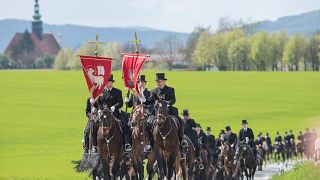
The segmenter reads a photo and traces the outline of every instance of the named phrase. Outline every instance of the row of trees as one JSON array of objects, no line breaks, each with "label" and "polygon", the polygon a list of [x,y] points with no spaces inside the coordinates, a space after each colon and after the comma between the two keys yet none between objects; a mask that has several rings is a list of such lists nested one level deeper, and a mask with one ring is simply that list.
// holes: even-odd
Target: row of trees
[{"label": "row of trees", "polygon": [[[140,53],[146,53],[151,55],[153,63],[147,63],[146,68],[170,69],[181,68],[187,69],[210,70],[213,68],[222,71],[248,71],[252,70],[265,71],[319,71],[320,67],[320,32],[311,37],[306,37],[299,34],[289,36],[284,32],[277,32],[271,33],[254,31],[254,23],[246,23],[242,20],[237,23],[232,23],[227,19],[220,20],[218,30],[214,33],[210,32],[210,27],[196,27],[185,42],[180,38],[176,36],[168,36],[158,42],[154,48],[148,49],[142,46],[140,48]],[[11,55],[0,55],[0,69],[13,68],[52,68],[62,70],[77,70],[82,69],[78,55],[93,55],[95,46],[91,44],[85,43],[77,50],[72,50],[67,48],[63,49],[56,55],[46,55],[36,59],[33,53],[34,46],[29,33],[26,31],[20,41],[14,45]],[[135,52],[135,47],[133,43],[129,42],[121,46],[120,44],[113,42],[104,46],[99,49],[99,55],[104,56],[111,57],[116,60],[113,63],[113,69],[121,69],[121,58],[123,52]]]},{"label": "row of trees", "polygon": [[317,34],[311,37],[305,37],[299,34],[294,35],[289,37],[285,32],[276,32],[272,33],[264,32],[259,32],[249,35],[244,32],[242,28],[237,28],[229,30],[222,31],[215,33],[211,33],[208,31],[201,32],[193,52],[192,55],[192,62],[203,69],[209,69],[213,67],[223,71],[232,71],[237,70],[246,71],[250,70],[267,71],[297,71],[301,70],[308,71],[319,71],[320,65],[320,34]]}]

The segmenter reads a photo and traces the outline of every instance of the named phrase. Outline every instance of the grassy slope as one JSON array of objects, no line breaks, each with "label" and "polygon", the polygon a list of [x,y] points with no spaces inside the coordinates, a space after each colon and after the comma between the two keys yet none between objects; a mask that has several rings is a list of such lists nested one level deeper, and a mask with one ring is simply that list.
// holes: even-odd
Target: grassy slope
[{"label": "grassy slope", "polygon": [[[0,71],[0,145],[1,149],[0,158],[0,177],[13,177],[63,179],[78,179],[85,176],[74,173],[70,161],[81,158],[81,145],[82,133],[86,119],[84,114],[85,102],[88,95],[87,89],[81,72],[31,71]],[[320,73],[305,73],[231,72],[212,73],[202,72],[167,72],[168,84],[174,86],[177,94],[177,105],[181,112],[183,108],[188,108],[193,117],[204,126],[211,126],[215,134],[228,123],[236,132],[240,127],[241,118],[247,118],[256,133],[260,131],[268,131],[274,134],[277,130],[281,131],[292,129],[296,132],[306,127],[320,119]],[[147,71],[148,87],[154,87],[154,71]],[[120,72],[115,72],[116,86],[123,88],[120,79]]]},{"label": "grassy slope", "polygon": [[320,178],[320,166],[318,165],[316,165],[312,162],[304,162],[306,163],[296,165],[294,169],[294,170],[287,172],[283,175],[282,176],[278,175],[275,176],[271,179],[276,180],[319,180]]}]

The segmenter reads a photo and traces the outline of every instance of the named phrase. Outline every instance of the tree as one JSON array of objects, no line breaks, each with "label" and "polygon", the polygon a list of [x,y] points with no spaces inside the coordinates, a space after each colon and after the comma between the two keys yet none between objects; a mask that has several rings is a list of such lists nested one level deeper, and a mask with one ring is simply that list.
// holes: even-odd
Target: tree
[{"label": "tree", "polygon": [[270,67],[272,55],[271,48],[271,42],[269,36],[270,35],[266,32],[261,32],[254,34],[251,38],[251,49],[250,56],[252,60],[255,64],[258,71],[265,71]]},{"label": "tree", "polygon": [[184,46],[183,42],[178,36],[174,35],[170,36],[168,36],[163,39],[159,42],[157,43],[156,47],[156,51],[158,51],[163,60],[166,62],[169,70],[172,70],[174,63],[174,62],[181,61],[183,58],[183,50]]},{"label": "tree", "polygon": [[320,34],[316,35],[314,35],[314,36],[310,38],[309,44],[308,48],[310,61],[312,70],[315,71],[319,71],[320,65]]},{"label": "tree", "polygon": [[194,62],[196,65],[204,67],[204,69],[210,68],[210,66],[214,64],[214,53],[212,49],[213,43],[211,40],[210,35],[208,32],[202,32],[200,35],[198,40],[194,51],[192,57],[193,55]]},{"label": "tree", "polygon": [[299,69],[299,64],[304,56],[304,40],[303,36],[297,34],[291,37],[290,37],[285,47],[284,54],[284,60],[288,65],[288,69],[298,71]]},{"label": "tree", "polygon": [[[68,66],[71,64],[69,62],[74,58],[73,51],[70,49],[61,49],[55,58],[53,68],[57,70],[68,70],[72,67]],[[80,61],[79,59],[78,61]]]},{"label": "tree", "polygon": [[193,31],[189,36],[186,43],[186,48],[184,50],[184,62],[188,64],[190,64],[196,61],[193,59],[193,55],[192,55],[196,47],[196,45],[200,36],[201,33],[205,32],[209,32],[210,28],[211,27],[206,27],[196,26]]},{"label": "tree", "polygon": [[245,38],[240,38],[232,43],[229,48],[228,51],[228,57],[231,62],[232,62],[232,70],[241,70],[246,71],[251,69],[250,64],[249,55],[250,49],[250,45],[249,41]]},{"label": "tree", "polygon": [[113,58],[112,68],[116,70],[117,70],[121,69],[122,61],[121,48],[119,44],[115,42],[110,42],[112,43],[108,43],[106,47],[104,47],[104,49],[102,53],[102,55],[108,57]]},{"label": "tree", "polygon": [[283,59],[283,53],[285,45],[288,40],[287,34],[285,32],[281,31],[282,32],[273,33],[270,38],[271,38],[271,61],[272,71],[278,71],[279,66],[278,68],[279,63],[281,65],[280,69],[283,71],[284,66]]},{"label": "tree", "polygon": [[5,56],[7,55],[0,54],[0,69],[6,69],[10,68],[10,61],[9,57]]}]

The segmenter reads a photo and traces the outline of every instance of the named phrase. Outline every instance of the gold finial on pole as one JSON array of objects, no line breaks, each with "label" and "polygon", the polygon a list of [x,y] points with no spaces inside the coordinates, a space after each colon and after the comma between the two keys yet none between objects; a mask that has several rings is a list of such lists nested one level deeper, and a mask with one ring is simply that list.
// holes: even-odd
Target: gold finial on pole
[{"label": "gold finial on pole", "polygon": [[99,37],[97,32],[96,36],[96,40],[94,41],[89,41],[86,43],[92,43],[96,45],[94,54],[97,56],[98,56],[99,49],[99,45],[106,44],[103,42],[99,42]]},{"label": "gold finial on pole", "polygon": [[134,34],[134,37],[135,39],[131,41],[134,42],[136,46],[136,53],[139,54],[139,44],[141,41],[142,40],[138,40],[137,35],[136,31]]}]

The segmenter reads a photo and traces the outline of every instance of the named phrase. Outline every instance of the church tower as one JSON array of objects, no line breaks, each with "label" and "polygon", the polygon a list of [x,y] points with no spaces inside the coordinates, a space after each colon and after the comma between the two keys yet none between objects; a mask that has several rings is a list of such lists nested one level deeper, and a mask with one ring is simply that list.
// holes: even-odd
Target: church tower
[{"label": "church tower", "polygon": [[42,40],[43,34],[43,25],[41,20],[41,16],[39,12],[39,7],[38,0],[35,0],[34,11],[33,19],[32,24],[32,32],[37,35],[37,37],[41,40]]}]

